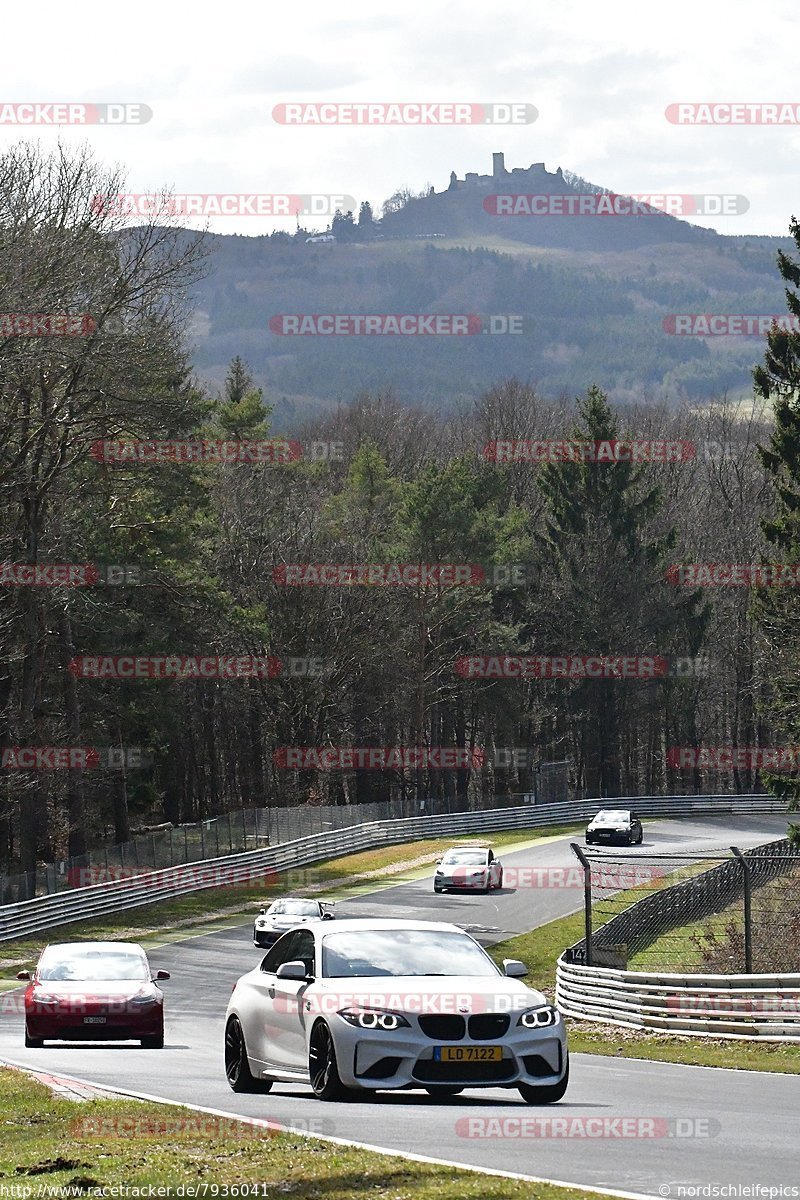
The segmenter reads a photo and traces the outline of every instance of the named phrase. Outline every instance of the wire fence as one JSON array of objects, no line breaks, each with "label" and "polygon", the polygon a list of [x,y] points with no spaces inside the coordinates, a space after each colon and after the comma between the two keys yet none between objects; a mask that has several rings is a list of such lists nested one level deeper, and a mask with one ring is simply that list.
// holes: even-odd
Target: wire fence
[{"label": "wire fence", "polygon": [[[159,827],[129,841],[92,850],[85,855],[38,866],[35,872],[0,874],[0,905],[129,877],[151,871],[282,844],[315,834],[322,834],[367,822],[389,820],[408,816],[401,801],[334,806],[299,806],[288,808],[241,809],[192,824]],[[504,808],[520,805],[521,796],[500,795],[481,802],[481,808]],[[469,811],[470,803],[453,801],[446,812]],[[413,815],[424,815],[441,806],[423,802]]]},{"label": "wire fence", "polygon": [[701,862],[688,860],[688,856],[646,856],[639,852],[580,856],[584,862],[585,898],[585,938],[572,949],[571,961],[638,971],[670,971],[714,974],[800,972],[800,848],[783,839],[743,852],[732,846],[726,851],[710,852]]}]

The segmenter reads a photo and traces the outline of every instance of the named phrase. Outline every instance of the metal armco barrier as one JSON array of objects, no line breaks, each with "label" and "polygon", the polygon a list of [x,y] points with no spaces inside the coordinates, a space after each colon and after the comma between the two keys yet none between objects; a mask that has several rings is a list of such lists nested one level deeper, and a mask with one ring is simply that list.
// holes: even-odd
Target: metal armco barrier
[{"label": "metal armco barrier", "polygon": [[635,1029],[732,1039],[756,1039],[765,1041],[800,1042],[800,974],[758,975],[653,974],[567,963],[562,956],[557,965],[556,1005],[562,1013],[571,1017]]},{"label": "metal armco barrier", "polygon": [[686,817],[705,815],[752,815],[785,812],[785,804],[770,796],[682,796],[678,797],[610,798],[443,815],[377,821],[305,837],[273,847],[140,874],[58,894],[44,896],[0,907],[0,943],[62,925],[91,919],[205,889],[254,882],[262,878],[267,884],[282,872],[354,852],[425,838],[467,833],[486,834],[499,829],[531,829],[551,825],[568,825],[589,820],[600,808],[623,803],[643,816]]}]

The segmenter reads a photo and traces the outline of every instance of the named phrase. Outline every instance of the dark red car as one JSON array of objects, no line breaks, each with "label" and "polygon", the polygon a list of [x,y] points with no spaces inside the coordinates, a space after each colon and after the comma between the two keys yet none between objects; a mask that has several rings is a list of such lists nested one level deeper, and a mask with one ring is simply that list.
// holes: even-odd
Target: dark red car
[{"label": "dark red car", "polygon": [[135,943],[98,941],[48,945],[43,951],[34,973],[20,971],[17,977],[30,982],[25,992],[25,1046],[41,1047],[45,1040],[139,1040],[145,1048],[162,1048],[164,1042],[163,995],[156,982],[170,977],[168,971],[159,970],[153,976],[143,949]]}]

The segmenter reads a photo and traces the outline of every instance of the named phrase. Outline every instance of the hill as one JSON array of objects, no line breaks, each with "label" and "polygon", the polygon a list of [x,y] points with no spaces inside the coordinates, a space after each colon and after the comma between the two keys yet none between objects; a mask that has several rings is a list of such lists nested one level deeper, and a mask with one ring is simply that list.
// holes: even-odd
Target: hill
[{"label": "hill", "polygon": [[[781,314],[786,304],[775,261],[778,248],[789,249],[790,239],[724,236],[659,212],[631,216],[495,217],[489,211],[497,194],[582,195],[592,186],[537,163],[518,174],[465,177],[442,192],[408,200],[374,227],[371,240],[307,245],[304,237],[210,235],[211,271],[195,290],[195,363],[202,377],[219,384],[232,357],[239,353],[250,363],[281,428],[312,412],[350,399],[360,391],[390,389],[403,399],[446,409],[476,395],[497,379],[514,375],[550,394],[578,394],[595,381],[618,400],[704,398],[750,392],[750,367],[760,354],[760,338],[674,336],[666,319],[673,313]],[[519,332],[491,333],[474,320],[472,336],[418,336],[353,334],[289,333],[282,314],[473,314],[484,319],[516,316]]]}]

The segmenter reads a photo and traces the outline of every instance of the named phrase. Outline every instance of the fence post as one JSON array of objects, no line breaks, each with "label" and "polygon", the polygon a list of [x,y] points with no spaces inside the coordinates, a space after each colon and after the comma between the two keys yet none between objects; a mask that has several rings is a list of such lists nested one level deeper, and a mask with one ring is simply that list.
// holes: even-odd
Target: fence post
[{"label": "fence post", "polygon": [[591,882],[591,865],[578,843],[571,842],[570,847],[578,859],[584,871],[584,913],[585,935],[585,962],[587,966],[592,966],[592,907]]},{"label": "fence post", "polygon": [[745,970],[746,974],[752,974],[752,923],[751,900],[752,896],[751,875],[751,867],[739,848],[731,846],[731,850],[741,864],[744,874],[744,925],[745,947]]},{"label": "fence post", "polygon": [[227,816],[227,820],[229,840],[229,852],[233,854],[233,833],[231,812],[228,808]]}]

